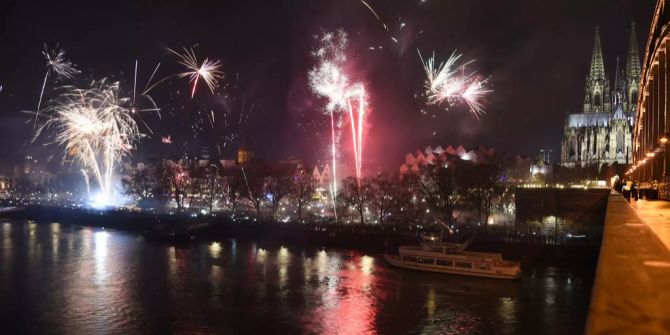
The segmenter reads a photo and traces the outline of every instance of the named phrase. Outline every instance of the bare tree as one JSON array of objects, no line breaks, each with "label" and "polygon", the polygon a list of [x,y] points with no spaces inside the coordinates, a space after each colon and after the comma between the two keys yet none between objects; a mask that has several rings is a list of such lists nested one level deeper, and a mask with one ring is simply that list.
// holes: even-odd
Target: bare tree
[{"label": "bare tree", "polygon": [[222,177],[222,185],[221,187],[223,199],[231,212],[235,212],[236,209],[243,197],[242,193],[246,191],[246,187],[244,184],[243,176],[235,174],[230,174]]},{"label": "bare tree", "polygon": [[264,167],[257,165],[244,167],[241,170],[244,180],[246,188],[246,192],[242,192],[243,198],[247,199],[252,208],[255,210],[257,218],[261,219],[261,209],[263,201],[266,196],[265,189]]},{"label": "bare tree", "polygon": [[159,172],[161,177],[160,182],[161,191],[164,193],[171,194],[177,205],[177,212],[181,213],[183,205],[184,191],[188,181],[189,177],[188,171],[178,163],[171,161],[166,161],[161,167]]},{"label": "bare tree", "polygon": [[502,194],[502,189],[499,182],[499,166],[492,164],[469,164],[464,172],[463,185],[467,192],[467,198],[478,212],[479,217],[486,229],[493,207],[493,202],[498,196]]},{"label": "bare tree", "polygon": [[204,170],[198,167],[192,167],[189,171],[189,178],[185,182],[182,187],[183,191],[183,198],[187,200],[187,204],[189,209],[195,209],[193,202],[196,197],[201,195],[205,187],[206,179]]},{"label": "bare tree", "polygon": [[342,180],[342,188],[339,197],[342,202],[350,207],[353,207],[359,215],[360,224],[365,224],[365,211],[368,201],[368,197],[370,193],[365,189],[369,186],[369,181],[365,179],[359,181],[354,177],[348,177]]},{"label": "bare tree", "polygon": [[392,201],[390,209],[391,211],[391,217],[396,224],[406,224],[409,229],[423,222],[426,207],[421,194],[417,192],[419,180],[417,175],[411,174],[403,176],[399,181],[394,189]]},{"label": "bare tree", "polygon": [[300,170],[294,177],[293,183],[291,188],[291,192],[290,196],[295,204],[297,211],[297,217],[298,221],[302,221],[303,208],[308,202],[313,195],[316,189],[316,185],[314,179],[312,175],[302,170]]},{"label": "bare tree", "polygon": [[212,164],[203,170],[203,174],[201,174],[200,181],[201,186],[199,187],[203,202],[207,206],[209,213],[213,213],[214,205],[218,199],[223,193],[223,183],[222,179],[219,174],[219,170],[218,166]]},{"label": "bare tree", "polygon": [[418,190],[420,195],[425,199],[426,205],[438,222],[451,226],[460,215],[453,216],[456,210],[462,210],[463,191],[457,182],[457,161],[438,161],[433,165],[427,164],[420,169],[418,181]]},{"label": "bare tree", "polygon": [[265,177],[265,190],[270,199],[270,203],[272,212],[272,216],[276,218],[277,212],[282,200],[290,194],[292,183],[291,177],[289,176],[278,174],[273,174],[273,175]]},{"label": "bare tree", "polygon": [[365,187],[366,195],[366,199],[368,199],[370,207],[377,217],[377,222],[381,224],[385,223],[386,217],[390,214],[393,203],[398,180],[396,180],[389,172],[382,172],[373,178],[369,179],[367,187]]},{"label": "bare tree", "polygon": [[139,169],[133,171],[129,178],[122,179],[122,184],[124,188],[125,194],[129,195],[134,196],[139,199],[144,199],[150,196],[152,192],[156,185],[156,181],[155,174],[147,168]]}]

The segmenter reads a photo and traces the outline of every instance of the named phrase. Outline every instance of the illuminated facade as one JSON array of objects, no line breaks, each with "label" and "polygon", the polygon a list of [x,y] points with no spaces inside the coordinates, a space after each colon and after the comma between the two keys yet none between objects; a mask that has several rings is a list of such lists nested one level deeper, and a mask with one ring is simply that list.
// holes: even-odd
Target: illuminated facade
[{"label": "illuminated facade", "polygon": [[610,80],[606,73],[598,28],[595,29],[595,36],[590,71],[586,78],[585,92],[582,113],[572,114],[567,115],[564,127],[564,135],[561,148],[561,161],[563,166],[572,167],[578,166],[619,164],[629,164],[632,159],[632,136],[637,110],[636,104],[641,70],[635,32],[635,24],[632,23],[628,46],[628,53],[626,58],[625,71],[621,69],[617,60],[613,86],[610,85]]},{"label": "illuminated facade", "polygon": [[238,149],[237,158],[237,163],[241,165],[245,164],[251,161],[255,158],[255,154],[249,147],[248,142],[246,139],[240,146]]},{"label": "illuminated facade", "polygon": [[633,153],[633,165],[628,172],[628,176],[643,182],[643,187],[655,186],[658,182],[659,195],[663,198],[669,198],[668,185],[668,156],[667,149],[669,132],[667,96],[670,92],[667,82],[670,78],[670,72],[668,65],[670,58],[668,41],[670,40],[670,12],[668,0],[659,0],[657,4],[644,54],[640,88],[642,93],[638,100],[639,112],[637,116],[634,132]]}]

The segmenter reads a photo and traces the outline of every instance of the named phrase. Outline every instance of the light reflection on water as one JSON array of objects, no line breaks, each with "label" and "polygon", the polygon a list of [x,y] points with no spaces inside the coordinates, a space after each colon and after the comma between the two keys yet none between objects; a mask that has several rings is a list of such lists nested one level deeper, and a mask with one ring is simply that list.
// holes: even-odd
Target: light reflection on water
[{"label": "light reflection on water", "polygon": [[12,238],[12,229],[13,225],[9,222],[5,222],[2,226],[2,247],[1,249],[3,253],[3,263],[6,266],[12,262],[13,247]]},{"label": "light reflection on water", "polygon": [[318,250],[284,246],[260,246],[254,243],[232,240],[193,244],[185,248],[143,242],[141,237],[123,232],[61,225],[57,223],[5,222],[1,227],[0,322],[19,333],[292,333],[350,334],[401,333],[417,334],[446,333],[472,334],[563,333],[581,333],[588,304],[590,281],[573,273],[562,273],[557,269],[548,269],[514,282],[422,273],[390,268],[380,256],[348,251]]}]

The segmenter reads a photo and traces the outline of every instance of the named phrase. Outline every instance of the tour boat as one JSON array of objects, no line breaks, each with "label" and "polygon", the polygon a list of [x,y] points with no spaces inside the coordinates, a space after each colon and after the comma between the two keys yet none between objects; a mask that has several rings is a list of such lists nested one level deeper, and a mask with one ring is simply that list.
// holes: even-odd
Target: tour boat
[{"label": "tour boat", "polygon": [[504,261],[500,253],[490,253],[465,251],[465,246],[461,244],[431,243],[425,243],[419,246],[399,246],[399,255],[385,255],[386,260],[393,266],[409,269],[432,272],[473,276],[504,279],[515,279],[519,278],[521,273],[520,266],[520,262],[508,261]]}]

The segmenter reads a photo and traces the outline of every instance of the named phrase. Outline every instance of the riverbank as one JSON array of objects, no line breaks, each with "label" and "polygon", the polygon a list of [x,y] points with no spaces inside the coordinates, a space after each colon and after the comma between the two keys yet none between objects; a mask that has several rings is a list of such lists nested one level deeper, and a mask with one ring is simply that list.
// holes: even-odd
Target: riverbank
[{"label": "riverbank", "polygon": [[[234,220],[227,216],[203,216],[197,217],[116,210],[80,209],[32,206],[12,211],[0,213],[0,218],[16,220],[31,220],[37,222],[50,222],[116,229],[140,234],[153,229],[158,224],[168,227],[177,227],[186,228],[192,239],[203,241],[215,241],[225,239],[237,239],[253,241],[263,246],[274,247],[284,245],[357,250],[371,254],[396,253],[399,245],[418,244],[420,240],[417,231],[403,230],[395,226],[373,225],[304,224],[273,222],[257,222],[252,219]],[[473,240],[468,249],[480,251],[501,252],[506,259],[523,261],[525,266],[542,265],[566,267],[577,267],[592,271],[596,266],[600,244],[586,243],[546,244],[536,239],[510,239],[505,236],[487,234]]]}]

